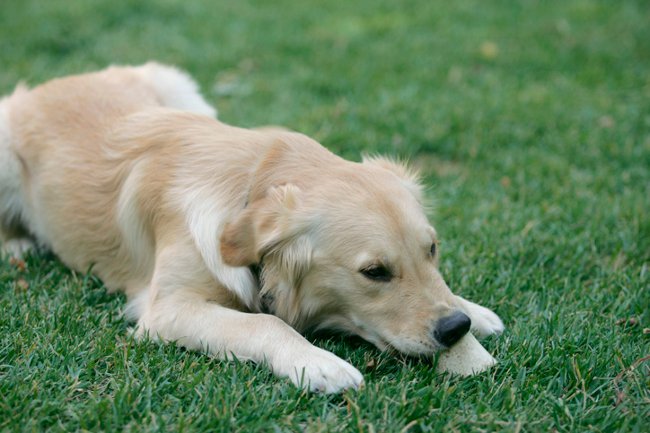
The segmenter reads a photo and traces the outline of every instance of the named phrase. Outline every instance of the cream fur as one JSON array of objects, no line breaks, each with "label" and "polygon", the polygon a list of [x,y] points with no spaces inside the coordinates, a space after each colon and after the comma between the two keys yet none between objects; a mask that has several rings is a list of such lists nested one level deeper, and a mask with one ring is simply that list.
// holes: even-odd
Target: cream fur
[{"label": "cream fur", "polygon": [[[127,315],[137,322],[136,333],[219,355],[268,363],[274,372],[310,389],[331,392],[357,387],[364,381],[358,370],[338,357],[312,345],[293,329],[332,328],[359,335],[383,349],[426,355],[442,349],[431,334],[437,320],[453,311],[463,310],[471,317],[476,334],[500,332],[504,327],[495,313],[452,294],[437,270],[437,258],[427,255],[437,235],[426,219],[421,203],[421,188],[415,175],[394,161],[375,157],[360,164],[342,160],[305,135],[279,129],[246,130],[220,123],[187,74],[173,68],[151,63],[138,67],[112,67],[100,72],[54,80],[31,90],[19,89],[0,103],[0,227],[5,249],[18,254],[30,239],[53,251],[72,269],[95,272],[111,290],[123,290],[128,296]],[[380,262],[392,270],[390,282],[371,281],[359,271]],[[259,284],[248,266],[262,266]],[[261,315],[262,303],[274,314]]]},{"label": "cream fur", "polygon": [[[0,235],[4,235],[8,236],[12,234],[8,232],[17,225],[23,205],[22,201],[20,174],[20,163],[18,159],[11,149],[11,138],[9,126],[8,109],[8,101],[10,97],[0,99],[0,207],[0,224],[5,227],[5,231],[0,231]],[[23,90],[19,87],[16,92]]]}]

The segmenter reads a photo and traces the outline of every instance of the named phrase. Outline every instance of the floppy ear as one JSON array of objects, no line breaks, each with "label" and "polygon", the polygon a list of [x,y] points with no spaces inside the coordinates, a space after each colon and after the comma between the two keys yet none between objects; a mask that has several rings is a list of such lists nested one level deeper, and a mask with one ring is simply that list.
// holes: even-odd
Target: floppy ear
[{"label": "floppy ear", "polygon": [[258,263],[263,255],[281,247],[299,234],[301,230],[300,225],[293,218],[300,203],[300,189],[293,185],[287,184],[270,189],[265,196],[253,202],[233,221],[226,224],[220,238],[220,247],[222,258],[227,265],[234,266],[248,266]]},{"label": "floppy ear", "polygon": [[389,171],[398,176],[405,186],[416,198],[421,204],[423,201],[423,188],[420,182],[420,176],[418,172],[409,168],[406,164],[390,158],[381,156],[363,156],[363,164],[377,166]]}]

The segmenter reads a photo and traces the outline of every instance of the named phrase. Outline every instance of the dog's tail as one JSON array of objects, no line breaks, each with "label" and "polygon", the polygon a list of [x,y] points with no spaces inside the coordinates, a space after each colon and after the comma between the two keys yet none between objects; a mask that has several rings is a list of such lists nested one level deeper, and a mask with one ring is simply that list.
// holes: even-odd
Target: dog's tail
[{"label": "dog's tail", "polygon": [[6,240],[12,237],[19,229],[19,223],[22,212],[21,171],[20,162],[14,150],[12,142],[13,140],[9,120],[9,109],[12,98],[16,97],[28,90],[24,84],[19,84],[12,95],[0,99],[0,240]]},{"label": "dog's tail", "polygon": [[152,86],[163,106],[199,114],[205,115],[216,118],[217,114],[217,110],[205,101],[199,90],[197,83],[191,78],[189,74],[174,67],[160,64],[155,62],[149,62],[136,68],[136,70],[148,84]]}]

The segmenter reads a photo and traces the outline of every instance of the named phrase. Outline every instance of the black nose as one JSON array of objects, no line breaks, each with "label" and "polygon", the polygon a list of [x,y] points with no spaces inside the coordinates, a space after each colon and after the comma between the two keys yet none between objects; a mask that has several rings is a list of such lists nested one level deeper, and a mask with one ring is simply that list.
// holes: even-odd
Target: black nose
[{"label": "black nose", "polygon": [[438,321],[434,330],[434,336],[437,341],[446,346],[449,347],[453,345],[457,342],[469,331],[471,324],[470,318],[465,314],[461,312],[455,312],[449,316],[443,318]]}]

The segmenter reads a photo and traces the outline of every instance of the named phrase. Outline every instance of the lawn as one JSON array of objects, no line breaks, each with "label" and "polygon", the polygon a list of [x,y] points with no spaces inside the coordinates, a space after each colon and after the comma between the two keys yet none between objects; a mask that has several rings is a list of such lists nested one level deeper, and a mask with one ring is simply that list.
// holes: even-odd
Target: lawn
[{"label": "lawn", "polygon": [[434,373],[431,362],[390,356],[361,341],[334,336],[311,336],[315,342],[348,360],[365,374],[366,386],[360,391],[331,396],[306,393],[253,364],[222,362],[175,347],[133,341],[120,314],[125,298],[107,294],[100,281],[89,275],[71,273],[48,253],[29,256],[26,269],[0,261],[0,431],[370,431],[539,431],[648,432],[650,423],[650,106],[650,10],[646,1],[552,1],[408,0],[232,1],[173,1],[4,0],[0,6],[0,94],[7,94],[20,79],[35,84],[57,76],[101,68],[111,63],[141,63],[152,58],[184,67],[198,79],[207,98],[218,106],[222,120],[237,125],[281,124],[306,133],[346,158],[359,159],[362,152],[381,152],[407,159],[421,170],[435,207],[430,216],[442,240],[441,269],[453,291],[494,309],[506,322],[506,332],[483,343],[500,361],[496,368],[468,380]]}]

